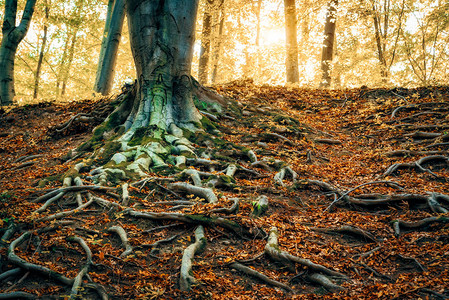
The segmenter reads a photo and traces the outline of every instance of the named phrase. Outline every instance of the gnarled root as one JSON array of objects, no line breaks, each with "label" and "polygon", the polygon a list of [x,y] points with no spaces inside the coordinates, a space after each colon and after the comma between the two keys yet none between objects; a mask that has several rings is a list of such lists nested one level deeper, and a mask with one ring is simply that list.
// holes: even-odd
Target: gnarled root
[{"label": "gnarled root", "polygon": [[131,253],[132,253],[133,249],[128,240],[127,234],[126,233],[124,229],[120,226],[113,226],[108,229],[109,232],[114,232],[119,235],[120,238],[124,247],[125,247],[125,251],[120,255],[121,258],[125,257]]},{"label": "gnarled root", "polygon": [[74,282],[74,280],[66,277],[59,273],[52,270],[48,268],[27,262],[15,254],[15,248],[31,236],[31,231],[27,231],[18,238],[11,243],[8,248],[8,259],[11,263],[16,265],[26,270],[35,272],[43,274],[46,277],[57,280],[66,285],[72,285]]},{"label": "gnarled root", "polygon": [[70,299],[76,299],[79,291],[81,290],[82,286],[83,277],[88,276],[88,272],[92,263],[92,253],[90,249],[86,243],[82,238],[78,237],[70,237],[66,239],[69,240],[67,241],[79,243],[86,253],[87,257],[85,265],[82,268],[73,281],[73,285],[71,291],[69,300]]},{"label": "gnarled root", "polygon": [[344,288],[340,286],[333,283],[332,282],[328,277],[322,274],[317,273],[313,273],[313,274],[307,276],[307,277],[309,280],[322,286],[326,289],[331,292],[335,292],[344,290]]},{"label": "gnarled root", "polygon": [[260,195],[253,204],[253,210],[252,215],[255,217],[259,217],[265,214],[268,209],[268,203],[269,205],[268,197],[264,195]]},{"label": "gnarled root", "polygon": [[417,229],[424,228],[432,224],[437,223],[447,223],[449,222],[449,218],[445,216],[440,216],[438,217],[430,217],[414,222],[409,222],[401,220],[397,220],[393,221],[393,228],[396,236],[400,236],[401,234],[401,228],[408,229]]},{"label": "gnarled root", "polygon": [[401,169],[416,169],[420,171],[429,173],[430,174],[435,177],[440,177],[434,173],[429,169],[422,166],[424,163],[439,162],[437,161],[443,162],[448,165],[449,165],[449,157],[442,155],[433,155],[431,156],[427,156],[420,159],[414,162],[408,163],[397,163],[390,166],[381,176],[382,178],[392,174],[398,170]]},{"label": "gnarled root", "polygon": [[357,227],[351,226],[342,226],[338,228],[328,228],[330,229],[324,228],[312,228],[312,230],[318,231],[320,232],[331,233],[333,232],[350,234],[359,237],[364,240],[367,241],[373,242],[377,242],[377,240],[374,236],[374,235],[369,232],[368,232]]},{"label": "gnarled root", "polygon": [[208,188],[204,188],[181,182],[176,182],[178,183],[173,183],[168,185],[168,188],[176,191],[194,195],[205,199],[210,203],[214,203],[218,202],[218,199],[212,190],[212,189]]},{"label": "gnarled root", "polygon": [[230,267],[250,276],[254,277],[262,281],[267,284],[284,289],[288,292],[292,293],[294,291],[288,286],[278,281],[274,280],[263,274],[257,271],[236,262],[229,264]]},{"label": "gnarled root", "polygon": [[202,215],[174,213],[169,213],[161,212],[157,213],[153,212],[140,212],[129,209],[124,211],[131,216],[139,218],[144,218],[154,220],[168,220],[177,221],[190,224],[200,224],[206,226],[218,226],[224,228],[233,232],[242,237],[261,238],[265,236],[263,231],[258,228],[253,228],[247,229],[235,222],[221,217],[216,217],[212,216]]},{"label": "gnarled root", "polygon": [[26,292],[11,292],[9,293],[0,293],[0,299],[14,299],[12,300],[19,299],[37,299],[37,296]]},{"label": "gnarled root", "polygon": [[191,274],[192,264],[193,258],[195,254],[200,254],[205,248],[206,244],[206,240],[203,227],[200,224],[195,231],[195,243],[192,244],[185,249],[184,252],[181,265],[180,278],[180,290],[187,291],[191,289],[191,284],[195,282],[195,278]]},{"label": "gnarled root", "polygon": [[312,261],[294,256],[285,251],[279,249],[278,240],[278,231],[276,227],[271,227],[267,243],[265,247],[265,252],[269,257],[275,261],[282,263],[298,263],[309,268],[311,270],[317,272],[321,272],[328,275],[342,278],[346,278],[346,275],[336,271],[327,268],[321,265],[313,263]]}]

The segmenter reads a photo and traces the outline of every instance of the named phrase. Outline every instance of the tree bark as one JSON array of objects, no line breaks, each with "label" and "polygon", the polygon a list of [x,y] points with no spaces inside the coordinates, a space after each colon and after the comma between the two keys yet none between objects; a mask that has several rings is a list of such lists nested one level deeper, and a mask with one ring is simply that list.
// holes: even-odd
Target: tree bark
[{"label": "tree bark", "polygon": [[65,42],[63,54],[60,61],[59,66],[56,83],[56,98],[65,94],[65,93],[70,71],[71,65],[72,64],[77,40],[77,35],[79,31],[83,21],[81,16],[81,12],[85,3],[85,0],[77,0],[75,6],[77,8],[73,11],[72,15],[66,22],[66,26],[72,29],[67,32],[66,42]]},{"label": "tree bark", "polygon": [[[375,4],[373,4],[373,17],[375,36],[377,49],[378,59],[380,64],[382,81],[386,82],[388,76],[386,60],[385,56],[385,52],[386,48],[385,39],[387,35],[387,28],[384,28],[384,33],[382,33],[381,23],[380,25],[381,20],[379,16],[379,13],[376,8]],[[388,21],[386,21],[384,26],[388,26]],[[387,19],[387,15],[383,18]]]},{"label": "tree bark", "polygon": [[33,95],[33,99],[37,99],[38,97],[39,86],[40,76],[42,66],[47,39],[48,30],[49,10],[50,5],[46,0],[45,2],[45,18],[43,30],[42,43],[40,48],[36,71],[35,74],[34,88]]},{"label": "tree bark", "polygon": [[331,78],[330,69],[333,58],[335,35],[336,24],[337,10],[338,0],[331,0],[328,4],[328,10],[326,16],[326,20],[324,30],[324,37],[322,51],[321,67],[322,75],[322,79],[319,87],[325,88],[329,88],[331,84]]},{"label": "tree bark", "polygon": [[221,0],[221,5],[220,9],[218,13],[219,23],[218,33],[214,43],[213,46],[213,53],[212,57],[213,65],[212,69],[211,80],[212,84],[216,83],[218,71],[218,66],[220,58],[222,46],[223,34],[225,18],[225,11],[224,0]]},{"label": "tree bark", "polygon": [[125,123],[125,129],[127,133],[121,138],[125,140],[130,139],[138,128],[149,126],[163,130],[173,130],[173,125],[183,128],[194,129],[201,119],[200,115],[193,102],[192,92],[191,65],[193,53],[193,47],[198,0],[127,0],[127,14],[130,33],[130,40],[137,73],[137,91],[133,108]]},{"label": "tree bark", "polygon": [[107,17],[104,31],[106,36],[102,44],[94,89],[95,91],[107,96],[111,91],[113,83],[116,62],[121,35],[125,14],[125,2],[121,0],[110,1],[109,5],[113,5],[113,9],[111,15]]},{"label": "tree bark", "polygon": [[295,0],[284,0],[285,21],[286,39],[286,68],[287,82],[294,83],[299,82],[298,59],[297,38],[297,28],[296,11]]},{"label": "tree bark", "polygon": [[207,0],[205,10],[203,17],[203,25],[201,39],[201,45],[199,62],[198,77],[198,81],[202,84],[208,84],[208,74],[209,60],[211,41],[212,14],[214,7],[214,0]]},{"label": "tree bark", "polygon": [[8,105],[12,103],[15,95],[14,86],[14,60],[18,45],[25,36],[29,28],[32,16],[34,11],[36,0],[27,0],[20,24],[16,27],[17,0],[6,0],[5,5],[5,9],[2,30],[3,37],[0,46],[0,105]]},{"label": "tree bark", "polygon": [[78,28],[77,28],[74,33],[71,40],[69,49],[68,50],[68,61],[66,67],[63,74],[62,83],[61,96],[64,96],[66,91],[67,84],[69,77],[71,65],[72,65],[74,56],[77,39]]}]

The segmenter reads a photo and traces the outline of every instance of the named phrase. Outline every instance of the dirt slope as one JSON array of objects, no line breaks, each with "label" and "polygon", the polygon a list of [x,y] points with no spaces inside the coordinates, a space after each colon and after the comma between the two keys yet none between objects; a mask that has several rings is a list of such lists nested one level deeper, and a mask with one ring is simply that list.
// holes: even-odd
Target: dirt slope
[{"label": "dirt slope", "polygon": [[[98,119],[77,123],[55,135],[54,127],[78,114],[101,110],[103,104],[90,101],[68,105],[44,104],[21,107],[0,115],[0,214],[1,236],[13,223],[18,226],[8,241],[2,241],[0,273],[17,268],[7,257],[7,246],[27,229],[37,233],[15,249],[16,254],[30,263],[43,266],[73,279],[85,264],[86,252],[79,244],[66,239],[71,236],[82,237],[92,252],[93,263],[89,274],[93,281],[102,285],[111,299],[176,299],[180,298],[247,299],[283,298],[324,299],[441,299],[449,297],[449,157],[449,87],[414,89],[325,91],[276,87],[257,87],[247,81],[215,87],[218,92],[236,101],[242,112],[224,116],[218,114],[219,138],[252,150],[258,162],[223,149],[214,153],[215,158],[230,157],[240,165],[255,172],[237,178],[235,184],[220,191],[221,203],[179,207],[173,213],[213,215],[211,209],[231,206],[235,197],[241,201],[238,214],[222,216],[249,228],[260,228],[267,234],[274,225],[279,231],[279,249],[346,275],[346,279],[329,276],[335,287],[325,287],[317,281],[311,268],[298,263],[274,262],[264,250],[267,236],[242,237],[218,226],[205,226],[206,249],[194,257],[193,272],[196,282],[190,292],[181,292],[178,283],[183,250],[194,241],[195,225],[183,222],[157,221],[128,217],[124,210],[112,211],[109,207],[94,206],[56,221],[38,222],[40,216],[32,213],[43,204],[30,202],[49,189],[61,186],[60,178],[77,160],[66,162],[65,155],[88,139],[93,128],[107,112],[98,115]],[[0,276],[0,292],[25,291],[45,299],[58,299],[62,295],[69,295],[71,287],[35,272],[20,271],[4,279]],[[130,207],[157,212],[170,209],[160,201],[196,200],[189,196],[170,192],[160,184],[151,183],[130,188]],[[288,286],[291,291],[261,281],[232,267],[236,261]],[[120,239],[107,229],[116,224],[125,229],[133,250],[130,256],[121,257],[124,248]],[[266,215],[257,218],[252,215],[253,205],[262,194],[268,197],[269,205]],[[51,215],[61,209],[73,209],[73,195],[62,199],[44,215]],[[95,288],[86,287],[81,293],[81,298],[98,299]],[[285,172],[285,178],[280,180],[280,172]],[[101,194],[112,202],[113,197]]]}]

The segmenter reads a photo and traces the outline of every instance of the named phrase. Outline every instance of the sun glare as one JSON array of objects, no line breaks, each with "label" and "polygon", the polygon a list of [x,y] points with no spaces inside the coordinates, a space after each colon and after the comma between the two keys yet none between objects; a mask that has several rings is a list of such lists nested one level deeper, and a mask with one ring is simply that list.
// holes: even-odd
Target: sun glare
[{"label": "sun glare", "polygon": [[283,29],[279,28],[272,28],[266,30],[262,29],[261,32],[260,37],[260,41],[262,46],[268,46],[276,44],[284,44],[285,42],[285,33]]}]

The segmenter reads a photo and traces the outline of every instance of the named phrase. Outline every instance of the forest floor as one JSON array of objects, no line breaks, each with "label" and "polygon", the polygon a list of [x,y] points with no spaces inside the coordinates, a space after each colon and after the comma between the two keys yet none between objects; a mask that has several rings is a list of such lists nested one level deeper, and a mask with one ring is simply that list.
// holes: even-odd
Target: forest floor
[{"label": "forest floor", "polygon": [[[194,241],[195,225],[180,222],[131,219],[119,211],[94,205],[80,214],[69,215],[60,222],[38,222],[34,211],[42,205],[31,201],[48,189],[60,187],[59,179],[75,162],[65,162],[65,155],[90,138],[93,125],[81,123],[59,136],[49,136],[49,129],[66,121],[80,112],[90,112],[99,103],[88,101],[59,105],[53,102],[22,106],[0,114],[0,236],[13,223],[20,227],[8,241],[1,241],[0,292],[25,291],[45,299],[57,299],[70,293],[70,287],[33,272],[21,271],[5,278],[1,274],[16,267],[7,258],[7,247],[24,229],[39,232],[39,236],[15,248],[15,254],[31,263],[44,266],[71,278],[75,277],[86,261],[85,251],[76,243],[67,242],[66,237],[75,235],[83,238],[92,252],[93,265],[89,273],[93,281],[102,285],[112,299],[259,299],[282,298],[315,299],[449,299],[449,134],[449,88],[387,89],[318,90],[255,86],[246,81],[214,87],[219,93],[236,101],[242,110],[241,118],[219,118],[218,122],[224,129],[220,138],[252,149],[259,159],[257,165],[242,158],[237,163],[262,175],[236,178],[236,186],[220,191],[222,206],[230,207],[234,198],[241,199],[238,215],[225,217],[248,227],[258,227],[267,232],[275,225],[279,231],[279,248],[295,256],[306,259],[346,275],[347,279],[331,278],[342,290],[323,287],[315,283],[308,267],[272,262],[264,252],[266,237],[243,238],[220,227],[205,227],[206,249],[194,257],[193,274],[197,281],[190,292],[180,292],[178,281],[183,250]],[[159,211],[161,201],[180,200],[178,195],[160,187],[148,186],[131,188],[130,206],[140,209]],[[232,268],[232,262],[239,262],[289,287],[292,291],[273,286]],[[126,231],[133,250],[131,255],[120,257],[124,249],[119,238],[107,229],[120,224]],[[269,207],[265,215],[258,218],[251,216],[254,201],[262,194],[268,197]],[[283,160],[297,175],[278,180],[279,169],[272,166],[277,160]],[[206,214],[218,204],[178,208],[178,212]],[[71,207],[68,199],[61,199],[50,212]],[[96,295],[87,289],[83,297],[95,299]]]}]

